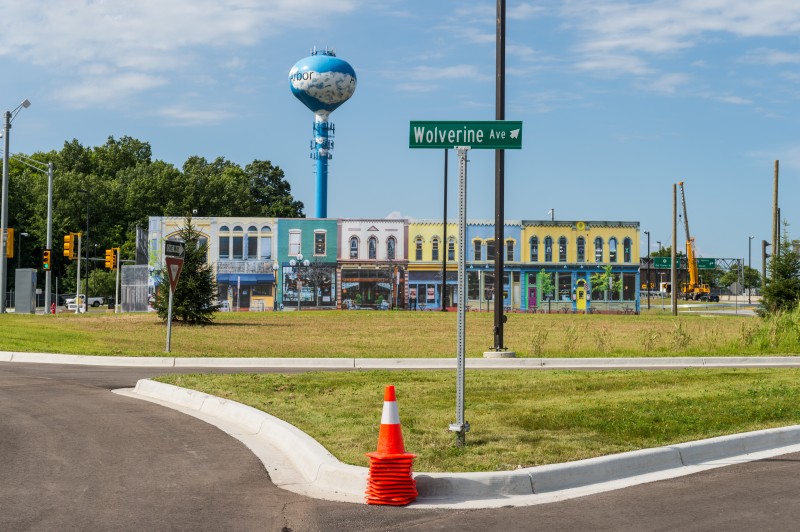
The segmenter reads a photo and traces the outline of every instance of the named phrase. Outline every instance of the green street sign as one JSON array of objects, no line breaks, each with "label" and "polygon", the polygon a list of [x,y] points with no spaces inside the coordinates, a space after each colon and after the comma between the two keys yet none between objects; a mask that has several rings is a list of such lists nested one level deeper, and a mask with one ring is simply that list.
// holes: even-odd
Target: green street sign
[{"label": "green street sign", "polygon": [[[671,257],[653,257],[653,267],[657,269],[659,268],[664,269],[671,269]],[[677,257],[677,268],[680,269],[685,267],[685,257]]]},{"label": "green street sign", "polygon": [[472,149],[521,149],[522,133],[522,121],[410,121],[409,148],[437,148],[452,149],[458,147],[468,147]]},{"label": "green street sign", "polygon": [[697,265],[699,269],[714,269],[716,266],[716,258],[697,258]]}]

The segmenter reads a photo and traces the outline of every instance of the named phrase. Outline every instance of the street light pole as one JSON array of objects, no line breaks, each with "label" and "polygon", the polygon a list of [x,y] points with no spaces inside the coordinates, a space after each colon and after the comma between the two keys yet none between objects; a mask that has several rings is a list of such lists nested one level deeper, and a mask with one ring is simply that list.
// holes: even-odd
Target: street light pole
[{"label": "street light pole", "polygon": [[[752,270],[751,265],[751,243],[754,236],[748,236],[748,270]],[[748,304],[751,304],[751,287],[749,287],[749,283],[747,282],[747,278],[745,275],[745,283],[748,293]],[[747,272],[749,275],[749,271]]]},{"label": "street light pole", "polygon": [[651,258],[650,245],[650,231],[644,231],[647,236],[647,280],[646,284],[647,288],[647,307],[650,311],[650,285],[651,287],[650,278],[650,262]]},{"label": "street light pole", "polygon": [[21,252],[22,238],[25,237],[29,236],[29,233],[25,232],[21,232],[19,233],[18,254],[18,262],[17,269],[21,268]]},{"label": "street light pole", "polygon": [[[22,108],[26,108],[30,106],[30,101],[26,99],[12,111],[6,111],[4,114],[4,125],[3,134],[4,146],[2,172],[2,193],[0,203],[0,249],[5,250],[8,226],[8,182],[10,150],[9,143],[9,136],[12,120]],[[7,261],[4,256],[0,262],[0,313],[6,313],[7,277]]]},{"label": "street light pole", "polygon": [[89,217],[90,195],[89,190],[84,189],[80,189],[77,191],[86,195],[86,229],[84,246],[85,244],[85,263],[86,261],[85,269],[86,287],[84,300],[85,302],[85,309],[88,313],[89,284]]}]

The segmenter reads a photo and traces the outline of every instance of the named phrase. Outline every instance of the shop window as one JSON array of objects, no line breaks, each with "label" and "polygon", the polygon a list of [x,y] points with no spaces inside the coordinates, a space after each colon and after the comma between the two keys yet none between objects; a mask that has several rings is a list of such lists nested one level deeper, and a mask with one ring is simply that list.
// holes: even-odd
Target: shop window
[{"label": "shop window", "polygon": [[377,241],[376,237],[372,236],[368,239],[368,258],[372,260],[377,259]]},{"label": "shop window", "polygon": [[357,259],[359,252],[359,242],[357,237],[354,236],[350,238],[349,244],[350,254],[349,252],[350,259]]},{"label": "shop window", "polygon": [[510,240],[506,242],[506,261],[511,262],[515,261],[514,260],[514,241]]},{"label": "shop window", "polygon": [[268,260],[272,258],[272,232],[270,226],[263,226],[261,230],[260,237],[260,258],[263,260]]},{"label": "shop window", "polygon": [[595,259],[595,263],[603,263],[603,239],[600,237],[596,237],[594,241]]},{"label": "shop window", "polygon": [[552,247],[553,243],[552,238],[548,236],[549,237],[546,237],[544,241],[545,249],[545,262],[552,262]]},{"label": "shop window", "polygon": [[623,242],[623,261],[626,263],[630,263],[632,254],[631,250],[632,246],[632,242],[630,238],[626,237]]},{"label": "shop window", "polygon": [[226,260],[230,258],[230,242],[229,227],[225,226],[221,226],[219,230],[219,258],[222,260]]},{"label": "shop window", "polygon": [[480,299],[480,277],[478,272],[468,272],[467,277],[467,284],[468,300],[476,300]]},{"label": "shop window", "polygon": [[420,261],[422,260],[423,252],[422,248],[423,242],[422,238],[421,237],[417,237],[415,241],[415,260]]},{"label": "shop window", "polygon": [[451,237],[448,242],[448,260],[450,261],[454,261],[455,259],[455,240]]},{"label": "shop window", "polygon": [[254,226],[249,226],[247,231],[246,240],[247,248],[246,255],[248,260],[254,260],[258,258],[258,251],[257,247],[258,241],[258,229]]},{"label": "shop window", "polygon": [[559,246],[558,250],[559,256],[559,262],[567,262],[567,238],[563,236],[559,238]]},{"label": "shop window", "polygon": [[539,242],[538,237],[534,236],[530,238],[530,262],[538,262],[539,252],[538,245],[539,247]]},{"label": "shop window", "polygon": [[634,301],[636,298],[636,275],[633,273],[624,273],[622,279],[623,279],[622,296],[623,300],[630,301]]},{"label": "shop window", "polygon": [[571,301],[572,289],[572,278],[571,273],[557,273],[558,283],[558,299],[561,301]]},{"label": "shop window", "polygon": [[233,228],[232,239],[232,253],[231,258],[234,260],[241,260],[244,258],[243,253],[243,248],[244,232],[242,226],[236,226]]},{"label": "shop window", "polygon": [[493,240],[487,240],[486,243],[487,254],[486,260],[489,261],[494,261],[495,259],[495,241]]},{"label": "shop window", "polygon": [[617,241],[615,237],[609,238],[609,262],[613,263],[617,262]]},{"label": "shop window", "polygon": [[314,236],[314,256],[326,256],[326,231],[315,231]]},{"label": "shop window", "polygon": [[579,264],[585,262],[585,241],[584,237],[578,237],[576,241],[576,260]]},{"label": "shop window", "polygon": [[389,237],[387,241],[387,260],[394,260],[396,252],[396,239],[393,237]]},{"label": "shop window", "polygon": [[301,234],[300,230],[289,230],[289,240],[288,255],[295,257],[301,253]]},{"label": "shop window", "polygon": [[432,241],[432,261],[438,261],[439,259],[439,239],[435,237]]}]

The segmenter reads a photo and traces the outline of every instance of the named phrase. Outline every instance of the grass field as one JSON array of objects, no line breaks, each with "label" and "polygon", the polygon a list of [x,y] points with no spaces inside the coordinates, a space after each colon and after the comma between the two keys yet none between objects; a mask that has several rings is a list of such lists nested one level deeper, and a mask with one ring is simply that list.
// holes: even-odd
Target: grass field
[{"label": "grass field", "polygon": [[466,435],[467,447],[457,448],[447,425],[455,420],[455,371],[333,372],[297,374],[169,375],[158,380],[232,399],[266,411],[289,422],[311,435],[343,462],[367,466],[365,453],[375,450],[381,416],[384,386],[395,384],[406,449],[418,455],[415,471],[493,471],[567,461],[759,429],[800,423],[800,369],[695,369],[661,371],[468,371],[465,389],[465,416],[472,428]]},{"label": "grass field", "polygon": [[[268,313],[219,313],[211,327],[193,327],[173,324],[171,356],[212,357],[453,357],[456,353],[456,313],[426,312],[336,311],[303,311]],[[775,354],[796,352],[796,342],[764,344],[752,341],[762,321],[753,317],[684,315],[675,318],[665,314],[633,315],[572,315],[510,314],[504,329],[505,345],[522,357],[667,356],[706,356]],[[164,356],[166,326],[153,314],[114,314],[98,312],[87,315],[61,314],[54,316],[8,314],[0,317],[0,350],[98,355]],[[493,316],[488,313],[468,313],[467,318],[466,341],[467,356],[477,357],[492,347]]]}]

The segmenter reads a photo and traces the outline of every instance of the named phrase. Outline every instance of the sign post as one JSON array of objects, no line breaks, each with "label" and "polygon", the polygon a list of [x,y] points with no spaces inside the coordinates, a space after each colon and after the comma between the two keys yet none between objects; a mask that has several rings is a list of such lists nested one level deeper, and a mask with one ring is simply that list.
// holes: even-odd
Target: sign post
[{"label": "sign post", "polygon": [[168,305],[167,330],[166,341],[166,352],[170,352],[171,344],[171,327],[174,292],[183,266],[185,251],[185,246],[183,242],[167,240],[165,246],[165,260],[170,286]]}]

